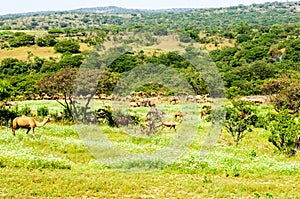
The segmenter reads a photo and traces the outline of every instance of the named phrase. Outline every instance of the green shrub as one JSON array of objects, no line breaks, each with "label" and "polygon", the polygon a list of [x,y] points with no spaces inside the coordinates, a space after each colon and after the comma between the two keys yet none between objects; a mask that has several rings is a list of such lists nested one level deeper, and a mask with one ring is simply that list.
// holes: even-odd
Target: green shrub
[{"label": "green shrub", "polygon": [[21,34],[21,35],[11,39],[9,41],[10,46],[13,47],[27,46],[34,45],[35,43],[35,39],[34,35]]},{"label": "green shrub", "polygon": [[17,112],[11,109],[7,109],[0,107],[0,126],[10,126],[11,123],[14,118],[17,117],[18,113],[17,115]]},{"label": "green shrub", "polygon": [[66,41],[61,41],[59,42],[54,45],[54,49],[56,52],[63,53],[67,52],[74,53],[79,53],[80,46],[77,42],[73,42],[73,41],[68,40]]},{"label": "green shrub", "polygon": [[300,134],[299,125],[298,123],[293,116],[288,113],[288,110],[283,110],[276,114],[269,114],[268,117],[270,122],[266,129],[272,133],[269,137],[269,142],[270,142],[280,151],[286,154],[290,155],[294,155],[299,147],[300,141]]},{"label": "green shrub", "polygon": [[167,164],[164,160],[158,159],[137,159],[134,158],[130,160],[123,161],[116,163],[111,164],[112,169],[113,168],[126,169],[138,168],[151,169],[161,169],[167,166]]},{"label": "green shrub", "polygon": [[29,169],[42,169],[46,168],[57,169],[71,169],[71,165],[69,161],[64,159],[51,157],[40,157],[32,155],[28,155],[28,154],[21,156],[13,155],[15,156],[10,155],[6,154],[8,155],[1,155],[0,158],[0,167],[8,166],[15,167],[23,167]]},{"label": "green shrub", "polygon": [[37,38],[36,40],[36,44],[41,47],[48,46],[54,46],[57,42],[55,36],[51,35],[47,35],[41,38]]}]

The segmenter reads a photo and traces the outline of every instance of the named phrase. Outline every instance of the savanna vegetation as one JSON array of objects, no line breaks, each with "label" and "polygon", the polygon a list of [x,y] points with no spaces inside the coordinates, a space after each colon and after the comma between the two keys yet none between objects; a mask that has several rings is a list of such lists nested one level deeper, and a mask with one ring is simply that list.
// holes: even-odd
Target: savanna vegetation
[{"label": "savanna vegetation", "polygon": [[[299,155],[300,135],[299,129],[300,53],[300,43],[299,2],[275,2],[225,8],[203,9],[174,9],[170,11],[156,11],[126,10],[118,8],[109,9],[111,13],[94,13],[98,10],[81,9],[72,11],[0,16],[0,124],[0,197],[31,198],[62,197],[131,198],[298,198],[300,163]],[[24,114],[41,122],[46,116],[52,119],[46,125],[35,129],[35,136],[21,129],[17,129],[13,137],[11,130],[13,118]],[[161,154],[153,157],[147,155],[171,148],[170,157],[166,158]],[[223,97],[228,98],[219,107],[217,101]],[[103,148],[95,148],[93,141],[98,141]],[[95,127],[101,134],[89,134]],[[113,144],[112,150],[107,150],[107,144]],[[170,158],[174,154],[179,155],[174,159]],[[216,133],[211,133],[211,129],[217,129]],[[119,155],[119,161],[112,160]],[[255,96],[266,101],[256,100]]]}]

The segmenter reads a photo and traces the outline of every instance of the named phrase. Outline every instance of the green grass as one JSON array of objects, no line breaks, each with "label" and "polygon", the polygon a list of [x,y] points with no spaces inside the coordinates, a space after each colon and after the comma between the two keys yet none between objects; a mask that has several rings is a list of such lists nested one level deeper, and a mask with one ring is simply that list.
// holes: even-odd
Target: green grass
[{"label": "green grass", "polygon": [[25,101],[21,101],[17,102],[18,109],[20,110],[25,107],[25,106],[30,107],[31,110],[37,111],[39,107],[47,106],[49,109],[49,113],[52,114],[53,114],[64,111],[63,110],[63,107],[60,105],[54,100],[29,100]]},{"label": "green grass", "polygon": [[275,198],[295,198],[299,197],[298,190],[298,176],[287,176],[277,175],[259,176],[237,177],[227,177],[220,175],[214,175],[198,174],[192,175],[168,173],[154,170],[145,172],[129,172],[110,170],[90,169],[52,170],[30,170],[15,168],[2,168],[0,171],[0,192],[2,197],[28,198],[31,197],[41,198],[52,197],[62,197],[79,198],[83,197],[96,198],[254,198],[258,194],[263,198],[267,198],[272,195]]},{"label": "green grass", "polygon": [[[105,164],[105,161],[97,161],[82,140],[83,132],[79,132],[77,127],[50,123],[43,127],[36,128],[36,137],[25,134],[26,130],[20,129],[16,131],[17,136],[13,137],[9,128],[4,127],[0,128],[0,198],[50,198],[54,197],[75,198],[214,198],[299,198],[300,156],[287,157],[275,151],[273,146],[268,142],[268,131],[258,128],[249,134],[241,141],[239,147],[233,144],[229,135],[225,133],[221,134],[213,150],[205,156],[201,154],[202,143],[212,124],[201,119],[196,125],[197,133],[193,141],[183,155],[173,162],[166,162],[164,158],[140,158],[170,145],[176,135],[174,131],[170,132],[166,129],[151,137],[126,132],[126,129],[113,128],[106,126],[102,126],[102,134],[114,145],[128,153],[133,154],[130,158],[124,158],[120,161]],[[170,117],[174,111],[182,110],[187,111],[186,126],[180,126],[178,130],[188,131],[193,122],[187,118],[192,117],[193,109],[188,110],[188,105],[176,106],[164,105],[164,109]],[[27,104],[34,109],[45,104],[40,101],[28,101],[19,103],[19,107]],[[46,104],[52,112],[60,109],[58,104],[50,101]],[[144,118],[146,108],[136,109],[134,110]],[[260,107],[261,113],[266,113],[269,107]],[[88,132],[88,128],[94,127],[84,127],[88,136],[97,136]],[[104,151],[108,157],[115,154],[111,151]],[[94,139],[103,138],[99,136]]]}]

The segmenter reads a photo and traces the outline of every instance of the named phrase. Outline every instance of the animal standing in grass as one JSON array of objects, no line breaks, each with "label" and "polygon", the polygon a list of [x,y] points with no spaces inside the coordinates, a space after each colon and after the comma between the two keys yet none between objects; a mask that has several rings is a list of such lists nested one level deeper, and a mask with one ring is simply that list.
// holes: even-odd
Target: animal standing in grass
[{"label": "animal standing in grass", "polygon": [[33,135],[35,136],[34,132],[34,128],[37,127],[41,127],[45,125],[46,123],[50,122],[50,118],[48,117],[45,118],[41,123],[35,120],[34,118],[23,115],[19,117],[17,117],[15,118],[12,123],[12,133],[15,137],[15,130],[20,128],[24,128],[28,129],[26,133],[27,135],[31,129]]},{"label": "animal standing in grass", "polygon": [[177,111],[174,115],[174,118],[177,119],[177,117],[181,118],[182,119],[184,115],[180,110],[178,113]]},{"label": "animal standing in grass", "polygon": [[172,128],[175,130],[176,133],[176,126],[180,125],[182,121],[182,119],[179,120],[179,122],[177,122],[172,119],[167,118],[162,124],[162,128],[167,127],[169,128],[169,133]]}]

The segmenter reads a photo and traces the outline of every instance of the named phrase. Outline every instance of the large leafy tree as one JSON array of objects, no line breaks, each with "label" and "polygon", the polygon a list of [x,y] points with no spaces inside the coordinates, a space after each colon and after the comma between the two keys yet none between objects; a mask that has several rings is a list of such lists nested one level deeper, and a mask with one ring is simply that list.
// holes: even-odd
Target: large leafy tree
[{"label": "large leafy tree", "polygon": [[108,71],[104,71],[102,74],[98,84],[98,88],[97,89],[96,94],[100,95],[101,94],[112,94],[113,90],[116,86],[121,77],[119,73],[110,72]]},{"label": "large leafy tree", "polygon": [[[42,92],[44,92],[51,96],[58,95],[63,97],[63,100],[57,99],[57,102],[63,106],[68,117],[73,119],[78,122],[87,122],[87,116],[89,108],[89,104],[96,92],[99,80],[101,74],[98,69],[81,68],[80,70],[76,68],[66,68],[57,72],[50,76],[47,75],[40,79],[37,84],[38,89]],[[80,100],[81,96],[85,100]]]},{"label": "large leafy tree", "polygon": [[75,103],[72,97],[72,93],[74,82],[78,69],[72,68],[65,68],[65,69],[55,73],[52,76],[46,75],[39,80],[38,79],[37,85],[37,89],[41,91],[39,92],[44,92],[51,96],[58,95],[62,95],[63,97],[63,101],[59,100],[57,100],[58,103],[62,105],[65,109],[69,117],[73,117],[72,106],[74,107]]},{"label": "large leafy tree", "polygon": [[56,37],[53,35],[46,35],[42,37],[36,39],[36,44],[41,47],[48,46],[54,46],[57,42]]},{"label": "large leafy tree", "polygon": [[19,60],[15,58],[6,58],[1,61],[0,70],[1,73],[9,75],[15,75],[24,73],[28,71],[28,64],[23,61]]},{"label": "large leafy tree", "polygon": [[295,62],[299,62],[300,60],[300,41],[298,39],[292,40],[292,39],[287,42],[286,51],[284,55],[283,54],[283,59],[286,60],[291,60]]},{"label": "large leafy tree", "polygon": [[292,79],[288,77],[282,77],[284,78],[274,79],[276,80],[271,80],[263,84],[261,88],[266,94],[273,95],[271,99],[272,102],[277,110],[283,109],[286,108],[292,111],[292,112],[296,112],[299,111],[300,105],[300,81],[296,79]]},{"label": "large leafy tree", "polygon": [[72,67],[80,67],[83,62],[83,56],[81,54],[75,55],[70,54],[72,53],[67,52],[63,54],[60,61],[59,60],[58,64],[60,67],[61,68],[70,67],[74,68]]}]

